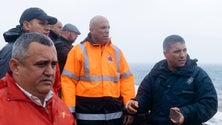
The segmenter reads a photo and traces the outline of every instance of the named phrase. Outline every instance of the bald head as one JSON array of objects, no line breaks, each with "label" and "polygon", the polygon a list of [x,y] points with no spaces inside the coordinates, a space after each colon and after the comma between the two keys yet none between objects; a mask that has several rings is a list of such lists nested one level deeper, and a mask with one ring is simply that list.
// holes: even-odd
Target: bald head
[{"label": "bald head", "polygon": [[55,26],[62,27],[62,22],[58,20],[56,24],[55,25]]},{"label": "bald head", "polygon": [[62,22],[58,20],[56,24],[54,25],[52,25],[51,30],[52,31],[56,34],[59,35],[63,25],[62,26]]},{"label": "bald head", "polygon": [[108,22],[108,21],[104,16],[96,15],[98,16],[94,16],[90,21],[89,27],[92,28],[98,25],[100,25],[98,24],[105,21]]},{"label": "bald head", "polygon": [[109,22],[104,16],[96,16],[92,18],[89,25],[89,29],[91,34],[92,40],[96,43],[102,45],[108,42],[109,40],[109,31],[110,27]]}]

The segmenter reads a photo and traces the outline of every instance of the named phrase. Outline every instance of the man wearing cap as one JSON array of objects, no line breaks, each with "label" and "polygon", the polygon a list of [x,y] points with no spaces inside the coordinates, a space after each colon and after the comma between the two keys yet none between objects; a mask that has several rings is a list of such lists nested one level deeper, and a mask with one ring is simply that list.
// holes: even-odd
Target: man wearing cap
[{"label": "man wearing cap", "polygon": [[67,24],[62,28],[61,35],[58,39],[58,40],[55,41],[55,45],[57,52],[57,56],[59,64],[60,70],[61,74],[62,73],[64,66],[65,65],[68,53],[71,49],[73,47],[72,43],[73,44],[78,36],[79,35],[81,34],[77,27],[75,25],[69,24]]},{"label": "man wearing cap", "polygon": [[54,17],[47,15],[42,9],[34,7],[33,7],[26,9],[22,14],[19,21],[20,25],[18,25],[14,28],[11,29],[7,31],[3,34],[4,38],[7,43],[2,49],[0,52],[0,67],[1,71],[0,74],[0,78],[4,77],[7,71],[11,70],[10,69],[8,64],[11,57],[12,52],[12,48],[15,41],[21,34],[28,32],[37,32],[48,36],[50,31],[50,25],[53,25],[57,23],[57,19]]}]

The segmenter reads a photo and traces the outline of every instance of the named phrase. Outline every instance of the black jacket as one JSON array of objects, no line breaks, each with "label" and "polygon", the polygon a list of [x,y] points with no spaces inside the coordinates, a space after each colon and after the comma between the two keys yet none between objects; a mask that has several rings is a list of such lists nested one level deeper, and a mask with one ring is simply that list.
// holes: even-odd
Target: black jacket
[{"label": "black jacket", "polygon": [[60,69],[60,72],[61,74],[65,65],[68,53],[72,48],[73,47],[72,42],[67,41],[67,40],[62,37],[59,37],[55,42],[55,44],[54,42],[57,52],[57,56]]},{"label": "black jacket", "polygon": [[59,38],[57,34],[56,34],[52,31],[50,31],[49,36],[54,43],[58,38]]},{"label": "black jacket", "polygon": [[21,29],[20,25],[15,26],[17,27],[11,29],[7,31],[3,34],[5,41],[5,42],[9,42],[1,49],[3,50],[0,50],[0,77],[1,78],[5,76],[6,72],[10,70],[9,65],[9,61],[11,58],[13,45],[16,40],[23,32]]},{"label": "black jacket", "polygon": [[188,59],[185,66],[180,68],[173,72],[168,69],[167,61],[163,60],[159,62],[153,67],[151,71],[143,80],[139,87],[137,95],[135,99],[139,101],[139,107],[138,112],[141,113],[145,111],[147,112],[150,111],[149,118],[148,118],[150,123],[156,125],[170,125],[172,124],[169,118],[169,109],[172,107],[178,107],[183,115],[185,120],[183,125],[200,125],[210,119],[217,111],[218,102],[217,98],[217,94],[213,84],[211,80],[207,74],[204,70],[197,66],[196,60],[192,60]]}]

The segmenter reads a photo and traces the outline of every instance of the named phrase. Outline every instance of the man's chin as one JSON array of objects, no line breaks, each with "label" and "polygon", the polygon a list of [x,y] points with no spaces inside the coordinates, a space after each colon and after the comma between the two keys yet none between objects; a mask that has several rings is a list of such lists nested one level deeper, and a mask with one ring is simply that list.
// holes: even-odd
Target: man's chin
[{"label": "man's chin", "polygon": [[180,67],[186,66],[185,65],[185,63],[181,63],[177,66]]},{"label": "man's chin", "polygon": [[47,94],[51,91],[49,90],[52,90],[52,87],[51,86],[47,86],[45,87],[40,90],[42,94]]}]

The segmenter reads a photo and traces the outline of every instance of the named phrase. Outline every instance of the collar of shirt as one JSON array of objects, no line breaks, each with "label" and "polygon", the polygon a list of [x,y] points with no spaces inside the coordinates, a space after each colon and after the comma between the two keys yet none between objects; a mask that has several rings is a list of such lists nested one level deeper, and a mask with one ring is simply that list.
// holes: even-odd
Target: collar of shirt
[{"label": "collar of shirt", "polygon": [[40,99],[38,97],[34,96],[30,93],[24,89],[18,84],[16,82],[16,84],[22,92],[36,104],[39,106],[41,106],[45,108],[46,106],[46,102],[53,97],[54,94],[53,93],[51,89],[48,94],[46,96],[44,100],[43,104],[42,104]]}]

